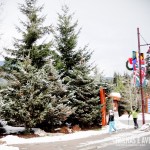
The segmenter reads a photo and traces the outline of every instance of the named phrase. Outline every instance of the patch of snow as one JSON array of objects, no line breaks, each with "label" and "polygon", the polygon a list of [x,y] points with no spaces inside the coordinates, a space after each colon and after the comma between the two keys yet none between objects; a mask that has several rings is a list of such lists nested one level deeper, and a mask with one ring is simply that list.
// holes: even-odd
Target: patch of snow
[{"label": "patch of snow", "polygon": [[114,92],[110,93],[111,98],[112,97],[116,97],[121,98],[121,97],[120,93],[116,92]]},{"label": "patch of snow", "polygon": [[6,130],[6,134],[17,133],[21,131],[24,131],[26,129],[23,127],[14,127],[7,125],[5,125],[4,128]]},{"label": "patch of snow", "polygon": [[19,148],[18,147],[14,147],[10,146],[0,145],[0,150],[19,150]]},{"label": "patch of snow", "polygon": [[[132,116],[131,114],[129,118],[128,117],[129,115],[127,114],[125,114],[123,115],[117,119],[120,120],[133,120]],[[145,119],[146,120],[150,120],[150,114],[144,113]],[[139,113],[138,118],[138,120],[142,120],[142,113]]]},{"label": "patch of snow", "polygon": [[34,128],[36,129],[32,129],[34,130],[34,134],[41,136],[46,136],[47,134],[45,131],[38,128],[39,129]]},{"label": "patch of snow", "polygon": [[150,123],[147,123],[143,125],[140,129],[142,131],[150,131]]},{"label": "patch of snow", "polygon": [[124,124],[120,121],[117,119],[116,118],[116,122],[115,120],[117,130],[127,129],[132,128],[133,128],[133,125],[128,125]]},{"label": "patch of snow", "polygon": [[[65,134],[51,133],[46,134],[46,136],[42,137],[36,137],[28,139],[26,139],[11,135],[6,136],[2,138],[1,137],[1,141],[7,142],[5,144],[1,145],[0,146],[0,150],[19,150],[18,148],[14,147],[7,146],[7,144],[16,144],[33,143],[43,143],[50,142],[63,141],[67,141],[75,139],[83,138],[88,137],[95,135],[100,135],[106,133],[108,133],[109,127],[108,125],[101,128],[102,129],[95,130],[81,131],[69,134]],[[128,115],[126,114],[120,117],[116,117],[115,121],[116,125],[116,128],[119,130],[133,128],[133,125],[129,125],[125,124],[122,123],[121,120],[125,120],[128,121],[128,119],[132,119],[132,117],[128,118]],[[142,135],[145,135],[145,129],[149,128],[150,127],[150,123],[144,125],[140,128],[139,129],[129,133],[128,134],[137,134],[142,133]],[[13,133],[17,131],[18,132],[24,130],[24,128],[22,127],[13,127],[5,125],[4,127],[8,134],[10,131],[13,132]],[[35,128],[34,127],[34,131],[38,134],[41,135],[39,134],[45,135],[45,132],[39,129]],[[145,114],[145,118],[146,120],[150,120],[150,114]],[[119,137],[120,136],[128,133],[118,133]],[[142,119],[142,114],[139,114],[139,118],[137,119]],[[114,136],[110,136],[109,139],[114,138]],[[150,133],[147,132],[147,134],[150,134]],[[117,134],[116,135],[117,137]]]},{"label": "patch of snow", "polygon": [[[108,133],[109,127],[108,125],[102,128],[103,129],[95,130],[81,131],[70,134],[57,135],[57,132],[56,135],[58,136],[56,136],[49,134],[43,137],[35,137],[31,139],[32,138],[28,139],[20,138],[16,136],[10,135],[7,136],[1,139],[1,140],[6,142],[8,144],[15,144],[32,143],[39,143],[52,142],[61,141],[72,140],[76,139],[83,138],[95,135],[99,135],[101,134]],[[127,125],[125,125],[120,122],[121,121],[116,121],[116,125],[118,130],[123,129],[127,129],[130,127]],[[36,131],[39,132],[39,130]],[[40,129],[41,134],[42,133]]]},{"label": "patch of snow", "polygon": [[7,125],[7,121],[1,120],[0,119],[0,124],[3,126]]}]

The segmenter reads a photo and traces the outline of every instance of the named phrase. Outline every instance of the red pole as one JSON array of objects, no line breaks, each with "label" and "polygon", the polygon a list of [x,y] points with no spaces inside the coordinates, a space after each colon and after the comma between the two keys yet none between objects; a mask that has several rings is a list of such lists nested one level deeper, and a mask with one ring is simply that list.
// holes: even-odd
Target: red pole
[{"label": "red pole", "polygon": [[145,120],[144,111],[144,103],[143,94],[142,81],[141,68],[141,64],[140,51],[140,45],[141,47],[140,42],[140,37],[139,28],[137,28],[138,44],[138,49],[139,63],[139,72],[140,86],[141,97],[142,103],[142,120],[143,124],[145,124]]},{"label": "red pole", "polygon": [[106,106],[105,93],[103,88],[100,88],[100,99],[101,105],[103,105],[101,109],[102,117],[102,126],[105,126],[107,124],[106,121]]}]

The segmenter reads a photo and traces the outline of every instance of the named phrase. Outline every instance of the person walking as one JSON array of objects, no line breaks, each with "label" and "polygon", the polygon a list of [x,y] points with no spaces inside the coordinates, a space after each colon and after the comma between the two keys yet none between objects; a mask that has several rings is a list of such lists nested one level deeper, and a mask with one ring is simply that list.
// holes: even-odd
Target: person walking
[{"label": "person walking", "polygon": [[133,119],[134,125],[134,129],[137,129],[139,126],[137,122],[139,111],[138,107],[137,110],[135,106],[132,106],[132,110],[129,112],[129,116],[128,116],[129,118],[131,114]]},{"label": "person walking", "polygon": [[110,135],[112,132],[112,128],[116,133],[117,130],[115,126],[114,112],[113,110],[109,110],[109,118],[108,119],[109,131]]}]

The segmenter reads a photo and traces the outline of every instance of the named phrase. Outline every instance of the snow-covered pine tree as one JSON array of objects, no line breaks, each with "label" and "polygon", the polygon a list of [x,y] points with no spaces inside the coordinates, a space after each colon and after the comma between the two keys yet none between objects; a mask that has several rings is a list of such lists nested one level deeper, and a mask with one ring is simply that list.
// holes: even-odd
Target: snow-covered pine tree
[{"label": "snow-covered pine tree", "polygon": [[70,99],[69,98],[70,106],[75,107],[77,108],[74,114],[73,114],[68,118],[68,122],[72,122],[74,124],[79,124],[81,128],[86,128],[94,126],[99,126],[101,123],[101,116],[100,112],[101,106],[100,108],[99,91],[99,86],[95,83],[93,78],[91,76],[90,78],[89,72],[87,68],[88,68],[86,64],[80,64],[76,66],[75,66],[71,74],[70,75],[68,90],[74,93],[74,98]]},{"label": "snow-covered pine tree", "polygon": [[45,64],[40,70],[31,65],[31,60],[26,58],[23,62],[19,62],[16,65],[16,69],[10,74],[4,73],[0,75],[5,79],[9,80],[10,85],[5,88],[0,90],[0,92],[2,99],[2,104],[0,110],[0,115],[8,121],[14,121],[17,125],[21,125],[25,126],[27,131],[30,131],[30,129],[38,125],[42,128],[51,130],[55,127],[57,127],[61,125],[73,111],[70,107],[64,104],[67,99],[65,92],[66,89],[62,86],[61,82],[58,78],[57,72],[56,72],[51,63]]},{"label": "snow-covered pine tree", "polygon": [[57,51],[59,55],[55,55],[55,66],[57,67],[62,79],[63,83],[65,83],[68,88],[67,89],[70,95],[72,95],[68,102],[68,105],[72,107],[76,107],[77,108],[74,114],[69,117],[68,122],[70,122],[73,124],[78,124],[82,127],[87,127],[100,124],[101,122],[100,105],[99,100],[99,96],[98,92],[99,88],[94,82],[94,81],[95,80],[90,77],[90,72],[92,68],[89,64],[88,64],[92,54],[92,52],[88,51],[88,47],[86,46],[83,48],[77,48],[78,34],[80,33],[76,31],[78,23],[77,22],[73,23],[73,14],[69,15],[69,9],[66,5],[62,7],[62,12],[58,14],[58,22],[55,33],[55,41],[56,51]]},{"label": "snow-covered pine tree", "polygon": [[40,14],[43,8],[43,6],[36,6],[37,4],[37,0],[25,0],[25,3],[19,5],[20,12],[27,18],[26,21],[22,21],[22,19],[20,22],[22,26],[20,27],[16,27],[18,33],[22,35],[22,38],[20,39],[14,38],[14,49],[6,49],[7,54],[10,54],[5,57],[5,66],[4,64],[5,69],[10,70],[13,66],[18,60],[20,61],[25,60],[23,59],[27,57],[25,56],[30,56],[30,57],[32,64],[33,65],[38,68],[39,68],[44,65],[46,60],[45,59],[50,53],[51,42],[47,42],[46,44],[45,39],[47,34],[50,33],[51,27],[52,26],[44,26],[43,24],[46,18],[41,15]]}]

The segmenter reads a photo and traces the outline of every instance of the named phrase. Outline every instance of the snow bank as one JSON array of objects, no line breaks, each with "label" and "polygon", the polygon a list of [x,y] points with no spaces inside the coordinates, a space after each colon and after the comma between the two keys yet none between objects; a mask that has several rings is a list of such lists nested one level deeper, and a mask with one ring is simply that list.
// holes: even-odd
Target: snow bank
[{"label": "snow bank", "polygon": [[6,130],[6,134],[17,133],[25,130],[25,128],[23,127],[14,127],[7,125],[5,125],[4,128]]},{"label": "snow bank", "polygon": [[94,130],[88,131],[81,131],[70,134],[58,135],[56,133],[56,136],[50,136],[50,133],[49,136],[41,137],[37,137],[28,139],[20,138],[16,136],[10,135],[7,136],[2,138],[1,141],[5,141],[8,144],[18,144],[33,143],[41,143],[50,142],[63,141],[76,139],[88,137],[93,135],[97,135],[105,133],[108,133],[108,131],[104,129],[107,129],[105,128],[101,130],[92,131]]},{"label": "snow bank", "polygon": [[[6,146],[6,144],[18,144],[33,143],[43,143],[50,142],[63,141],[67,141],[76,139],[83,138],[95,135],[100,135],[106,133],[108,133],[109,127],[110,126],[106,126],[101,129],[95,130],[81,131],[69,134],[65,134],[61,135],[56,133],[57,134],[54,134],[48,133],[47,136],[41,137],[36,137],[28,139],[20,138],[16,136],[10,135],[6,136],[2,138],[1,137],[1,141],[3,141],[7,143],[2,145],[0,145],[0,150],[20,150],[16,147],[14,147]],[[124,120],[128,121],[128,119],[132,119],[132,117],[128,118],[128,115],[124,115],[120,117],[117,117],[116,120],[116,128],[119,130],[133,128],[133,125],[130,125],[124,124],[120,121]],[[24,128],[20,127],[13,127],[5,125],[6,126],[4,126],[8,133],[9,131],[13,132],[16,131],[18,132],[24,130]],[[150,123],[144,125],[138,130],[135,131],[139,132],[141,130],[145,131],[148,129],[150,129]],[[150,114],[145,114],[145,118],[146,120],[150,120]],[[142,114],[139,114],[139,118],[137,119],[142,119]],[[36,131],[39,133],[39,129],[33,129]],[[41,134],[41,131],[40,132]],[[42,133],[43,135],[43,132]]]},{"label": "snow bank", "polygon": [[0,124],[3,126],[7,125],[7,121],[1,120],[0,119]]},{"label": "snow bank", "polygon": [[[72,140],[76,139],[83,138],[95,135],[99,135],[103,134],[108,133],[109,127],[110,126],[106,126],[101,129],[95,130],[81,131],[69,134],[57,135],[57,132],[55,137],[53,133],[52,136],[49,132],[48,136],[42,137],[36,137],[28,139],[20,138],[16,136],[10,135],[7,136],[2,138],[1,140],[6,142],[8,144],[15,144],[36,143],[54,142],[59,141],[63,141]],[[118,130],[123,129],[128,129],[130,126],[122,124],[118,119],[116,122],[116,126]],[[134,127],[132,126],[131,126],[132,128]]]},{"label": "snow bank", "polygon": [[14,147],[10,146],[0,145],[0,150],[19,150],[19,148],[18,147]]},{"label": "snow bank", "polygon": [[118,119],[116,119],[115,124],[116,122],[116,127],[118,130],[122,129],[126,129],[133,128],[133,125],[128,125],[124,124]]},{"label": "snow bank", "polygon": [[[129,118],[128,119],[128,114],[125,114],[123,115],[119,117],[118,116],[118,120],[133,120],[132,116],[131,114]],[[144,113],[145,119],[146,120],[150,120],[150,114]],[[142,113],[139,113],[138,118],[138,120],[142,120]]]},{"label": "snow bank", "polygon": [[147,123],[143,125],[140,129],[142,131],[150,131],[150,123]]}]

